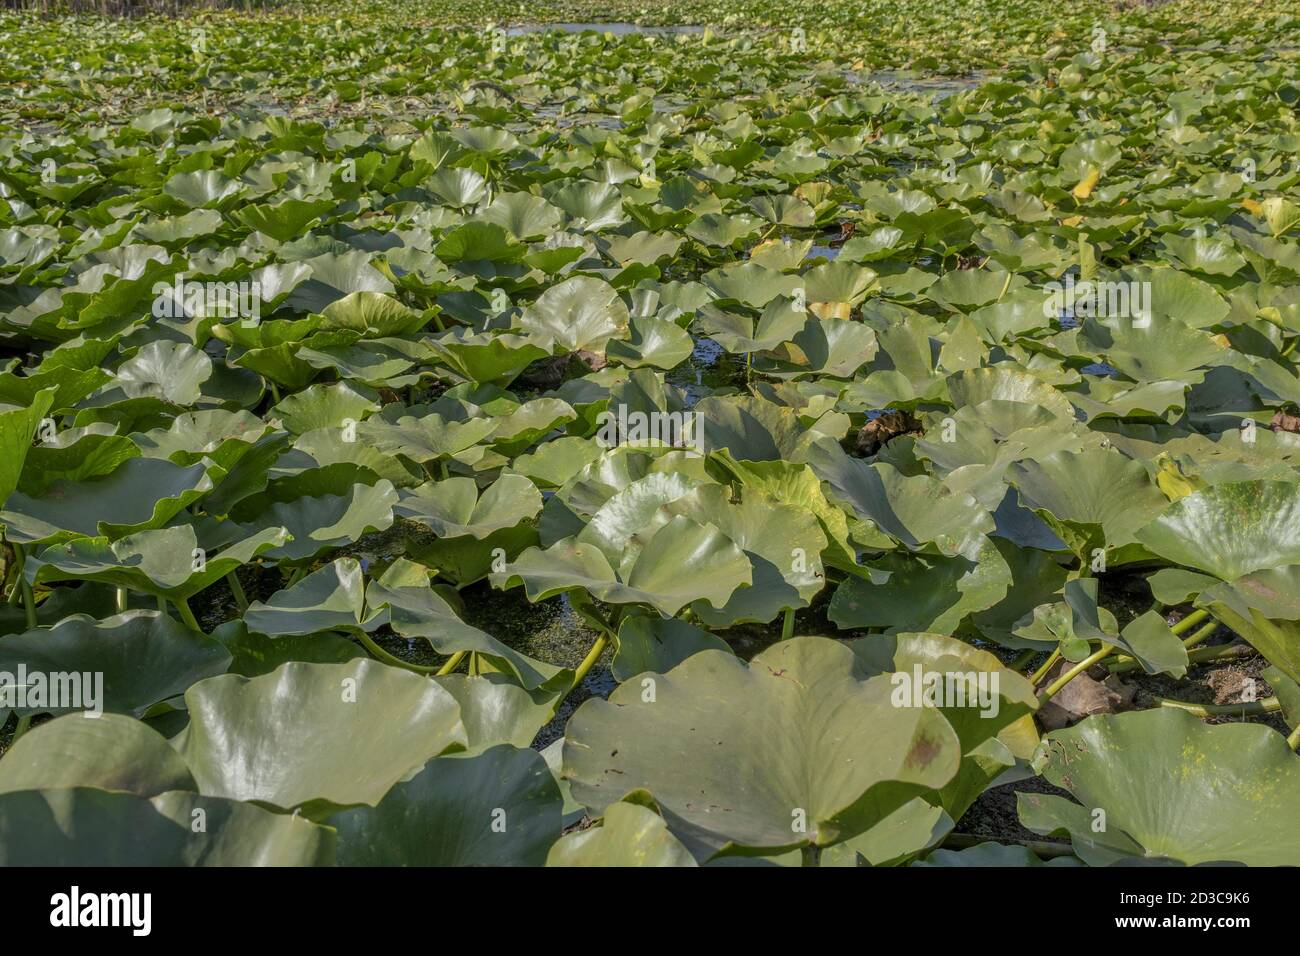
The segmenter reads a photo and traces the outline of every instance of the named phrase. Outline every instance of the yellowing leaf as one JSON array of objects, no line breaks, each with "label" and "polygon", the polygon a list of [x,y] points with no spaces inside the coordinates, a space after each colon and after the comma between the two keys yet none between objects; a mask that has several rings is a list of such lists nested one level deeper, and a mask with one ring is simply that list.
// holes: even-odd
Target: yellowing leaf
[{"label": "yellowing leaf", "polygon": [[1089,198],[1100,178],[1100,170],[1095,167],[1090,167],[1087,173],[1079,183],[1072,189],[1072,194],[1076,200],[1082,201]]},{"label": "yellowing leaf", "polygon": [[1177,462],[1168,455],[1162,454],[1157,460],[1156,483],[1161,492],[1171,501],[1176,501],[1206,487],[1204,482],[1198,477],[1185,475]]}]

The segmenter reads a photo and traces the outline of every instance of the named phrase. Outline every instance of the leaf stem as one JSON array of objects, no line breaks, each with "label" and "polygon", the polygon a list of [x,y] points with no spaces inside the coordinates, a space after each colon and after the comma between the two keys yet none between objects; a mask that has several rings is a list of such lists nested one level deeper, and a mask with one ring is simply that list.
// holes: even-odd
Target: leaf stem
[{"label": "leaf stem", "polygon": [[187,600],[183,597],[177,597],[174,602],[181,619],[186,626],[195,631],[202,633],[202,629],[189,606]]},{"label": "leaf stem", "polygon": [[1211,621],[1188,637],[1183,642],[1185,647],[1190,649],[1201,643],[1217,630],[1220,623],[1216,620]]},{"label": "leaf stem", "polygon": [[1171,627],[1173,633],[1180,636],[1187,631],[1194,627],[1207,617],[1209,616],[1209,611],[1205,609],[1199,609],[1189,614]]},{"label": "leaf stem", "polygon": [[463,650],[454,653],[436,672],[437,676],[442,676],[452,673],[464,658],[468,652]]},{"label": "leaf stem", "polygon": [[794,631],[795,618],[793,608],[785,608],[784,613],[781,640],[787,640],[793,637]]},{"label": "leaf stem", "polygon": [[1114,650],[1114,646],[1109,644],[1102,644],[1100,649],[1075,665],[1060,676],[1039,695],[1040,701],[1046,701],[1057,693],[1078,675],[1084,672],[1094,664],[1102,660]]},{"label": "leaf stem", "polygon": [[591,669],[602,654],[612,632],[607,630],[599,635],[586,656],[580,664],[575,672],[570,691],[579,687]]},{"label": "leaf stem", "polygon": [[19,566],[18,571],[18,582],[21,589],[26,618],[26,625],[29,630],[35,629],[38,625],[33,589],[25,574],[26,555],[23,546],[17,543],[12,543]]},{"label": "leaf stem", "polygon": [[1296,727],[1292,729],[1291,733],[1287,736],[1287,745],[1294,751],[1300,751],[1300,723],[1297,723]]},{"label": "leaf stem", "polygon": [[240,581],[239,581],[235,571],[231,571],[226,576],[226,580],[232,593],[233,597],[241,615],[247,611],[249,602]]},{"label": "leaf stem", "polygon": [[117,614],[125,613],[128,609],[128,595],[126,587],[117,587],[115,590],[115,610]]},{"label": "leaf stem", "polygon": [[374,657],[387,664],[422,674],[433,674],[439,671],[437,667],[429,665],[418,665],[404,661],[380,647],[367,633],[358,630],[354,632],[362,644]]},{"label": "leaf stem", "polygon": [[1259,701],[1222,705],[1199,704],[1160,697],[1154,697],[1159,706],[1184,710],[1198,717],[1221,716],[1257,716],[1281,711],[1281,704],[1275,696]]},{"label": "leaf stem", "polygon": [[1043,664],[1033,673],[1029,679],[1032,684],[1036,685],[1044,678],[1051,668],[1061,656],[1059,644],[1051,653]]},{"label": "leaf stem", "polygon": [[15,730],[11,738],[9,745],[11,749],[13,745],[29,728],[32,721],[32,714],[27,716],[19,717],[17,721]]}]

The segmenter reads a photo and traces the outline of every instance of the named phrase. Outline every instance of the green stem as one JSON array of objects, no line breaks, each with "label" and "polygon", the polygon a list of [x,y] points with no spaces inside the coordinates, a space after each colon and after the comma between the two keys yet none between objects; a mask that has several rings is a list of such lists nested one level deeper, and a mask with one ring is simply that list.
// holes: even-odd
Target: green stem
[{"label": "green stem", "polygon": [[1043,664],[1033,674],[1029,679],[1031,684],[1036,685],[1042,681],[1051,668],[1061,656],[1060,648],[1058,645],[1051,653]]},{"label": "green stem", "polygon": [[446,459],[439,459],[438,464],[442,480],[446,480],[450,477]]},{"label": "green stem", "polygon": [[157,598],[157,604],[158,610],[161,614],[166,615],[168,614],[168,603],[165,597],[159,595]]},{"label": "green stem", "polygon": [[1281,704],[1275,696],[1260,701],[1223,705],[1205,705],[1159,697],[1154,697],[1159,706],[1184,710],[1198,717],[1221,716],[1257,716],[1281,711]]},{"label": "green stem", "polygon": [[1296,727],[1292,729],[1291,733],[1287,736],[1287,743],[1293,751],[1300,751],[1300,723],[1297,723]]},{"label": "green stem", "polygon": [[25,611],[27,628],[30,630],[35,629],[38,625],[34,595],[32,587],[25,574],[25,553],[20,545],[14,544],[15,552],[20,556],[23,566],[20,572],[19,582],[21,588]]},{"label": "green stem", "polygon": [[118,614],[128,611],[128,598],[127,589],[123,587],[117,587],[115,590],[115,609]]},{"label": "green stem", "polygon": [[182,598],[177,598],[174,602],[183,623],[192,630],[202,633],[202,629],[193,614],[186,599]]},{"label": "green stem", "polygon": [[22,596],[22,590],[20,585],[23,569],[21,560],[18,558],[16,548],[15,555],[12,567],[8,569],[8,574],[12,576],[12,581],[7,599],[7,605],[12,606],[17,605]]},{"label": "green stem", "polygon": [[605,649],[608,639],[612,632],[607,630],[600,634],[575,672],[570,690],[577,689]]},{"label": "green stem", "polygon": [[820,862],[821,848],[814,845],[806,845],[801,847],[801,866],[806,867],[820,867]]},{"label": "green stem", "polygon": [[233,571],[226,575],[227,582],[240,613],[241,614],[247,611],[249,602],[242,586],[235,572]]},{"label": "green stem", "polygon": [[32,716],[28,715],[19,718],[13,735],[10,741],[10,749],[13,745],[29,728],[32,721]]},{"label": "green stem", "polygon": [[307,570],[306,566],[301,566],[296,568],[292,571],[286,584],[286,588],[291,587],[298,583],[302,578],[306,576]]},{"label": "green stem", "polygon": [[792,608],[785,608],[784,615],[781,640],[787,640],[793,637],[794,631],[794,626],[795,622],[794,611]]},{"label": "green stem", "polygon": [[1075,665],[1059,677],[1042,692],[1039,696],[1040,701],[1045,701],[1051,698],[1079,674],[1083,673],[1091,666],[1107,657],[1114,649],[1113,645],[1103,643],[1100,649]]},{"label": "green stem", "polygon": [[1212,620],[1207,624],[1198,630],[1183,641],[1185,647],[1190,649],[1201,643],[1217,630],[1220,623],[1216,620]]},{"label": "green stem", "polygon": [[436,672],[438,676],[443,676],[451,673],[460,663],[464,659],[468,652],[466,651],[458,651],[453,654]]},{"label": "green stem", "polygon": [[437,667],[433,666],[417,665],[404,661],[380,647],[370,636],[360,631],[355,632],[363,646],[375,657],[385,663],[421,674],[432,674],[438,671]]},{"label": "green stem", "polygon": [[1170,627],[1175,635],[1181,635],[1195,626],[1210,615],[1208,610],[1200,609],[1191,613],[1175,624]]}]

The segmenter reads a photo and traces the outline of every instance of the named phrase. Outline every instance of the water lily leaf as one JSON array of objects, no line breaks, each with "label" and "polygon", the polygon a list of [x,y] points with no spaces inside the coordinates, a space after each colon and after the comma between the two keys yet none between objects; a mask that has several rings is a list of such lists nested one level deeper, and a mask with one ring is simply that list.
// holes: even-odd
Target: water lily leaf
[{"label": "water lily leaf", "polygon": [[384,454],[401,455],[419,464],[424,464],[453,456],[471,447],[496,429],[497,422],[482,416],[476,417],[466,409],[449,409],[444,407],[442,411],[433,411],[420,415],[401,415],[397,411],[370,418],[356,427],[356,440]]},{"label": "water lily leaf", "polygon": [[221,642],[233,657],[227,672],[251,678],[271,672],[288,661],[315,663],[340,663],[368,656],[367,652],[358,644],[339,634],[326,632],[307,635],[269,637],[251,632],[240,618],[219,626],[212,634],[213,639]]},{"label": "water lily leaf", "polygon": [[953,491],[938,480],[925,475],[907,476],[888,464],[870,464],[850,457],[824,443],[820,443],[809,453],[809,464],[830,486],[835,495],[846,503],[859,518],[873,522],[879,529],[913,550],[925,550],[931,543],[942,555],[973,554],[983,545],[985,535],[994,530],[994,521],[988,511],[971,495]]},{"label": "water lily leaf", "polygon": [[792,300],[780,295],[767,303],[758,319],[739,312],[729,311],[710,305],[700,308],[695,325],[699,333],[712,339],[730,352],[743,353],[772,349],[792,339],[806,324],[808,316],[805,310],[792,307]]},{"label": "water lily leaf", "polygon": [[643,615],[625,617],[618,630],[618,648],[610,668],[616,680],[622,682],[642,673],[665,673],[692,655],[707,650],[731,651],[730,646],[719,637],[688,622],[675,619],[664,619]]},{"label": "water lily leaf", "polygon": [[571,278],[549,288],[534,302],[524,309],[518,323],[537,340],[552,343],[567,352],[586,350],[600,353],[611,338],[622,338],[628,329],[629,313],[614,287],[595,277],[580,276]]},{"label": "water lily leaf", "polygon": [[561,830],[562,797],[543,759],[537,752],[501,745],[474,756],[451,756],[431,760],[413,778],[396,784],[376,805],[345,810],[328,819],[338,832],[338,863],[345,866],[405,865],[438,866],[540,866]]},{"label": "water lily leaf", "polygon": [[953,820],[960,819],[980,794],[1018,758],[1031,758],[1039,739],[1031,716],[1039,705],[1032,686],[1023,676],[1004,666],[995,655],[941,634],[915,633],[863,638],[849,643],[864,675],[889,674],[899,699],[914,707],[941,680],[943,691],[936,694],[937,706],[961,741],[963,760],[958,774],[937,793],[925,798],[943,808]]},{"label": "water lily leaf", "polygon": [[287,809],[304,807],[309,816],[327,805],[377,804],[394,784],[440,754],[465,748],[467,740],[456,701],[446,690],[423,676],[367,660],[339,664],[287,663],[269,674],[251,679],[230,675],[198,682],[184,694],[191,722],[173,742],[203,794],[264,803]]},{"label": "water lily leaf", "polygon": [[232,214],[239,222],[251,229],[262,233],[280,242],[286,242],[304,233],[312,223],[335,207],[335,202],[327,199],[313,200],[288,198],[273,204],[251,204],[236,209]]},{"label": "water lily leaf", "polygon": [[227,177],[220,170],[210,169],[179,173],[169,178],[163,186],[163,192],[190,208],[200,208],[220,205],[243,192],[244,188],[240,183]]},{"label": "water lily leaf", "polygon": [[289,539],[285,529],[277,525],[258,530],[252,530],[240,539],[241,529],[232,529],[235,540],[223,543],[222,550],[209,556],[201,546],[193,525],[180,525],[167,528],[140,532],[111,542],[105,537],[79,538],[43,549],[26,564],[25,573],[32,583],[62,580],[94,580],[155,595],[174,601],[185,600],[262,554],[270,554]]},{"label": "water lily leaf", "polygon": [[364,386],[349,382],[338,382],[330,385],[314,385],[286,397],[273,407],[272,414],[293,434],[300,435],[317,428],[342,427],[349,421],[359,422],[380,408],[376,394]]},{"label": "water lily leaf", "polygon": [[[0,795],[0,866],[130,867],[135,866],[298,866],[329,865],[335,860],[333,831],[296,816],[274,813],[250,804],[174,791],[148,799],[131,794],[81,789],[36,790]],[[196,832],[192,825],[196,811],[202,810],[206,829]]]},{"label": "water lily leaf", "polygon": [[555,232],[563,217],[562,211],[541,197],[525,193],[502,193],[478,215],[482,220],[501,226],[516,240],[524,242],[544,237]]},{"label": "water lily leaf", "polygon": [[142,346],[135,356],[123,363],[119,368],[113,384],[118,385],[127,397],[135,398],[145,396],[161,398],[175,405],[188,406],[197,401],[201,393],[201,384],[212,376],[212,361],[207,355],[187,343],[158,340]]},{"label": "water lily leaf", "polygon": [[68,540],[73,537],[100,535],[115,539],[138,531],[160,527],[214,486],[203,461],[184,468],[162,459],[134,458],[125,461],[108,476],[94,480],[77,482],[57,480],[39,497],[30,497],[22,493],[12,493],[0,518],[8,527],[8,536],[11,541],[34,544]]},{"label": "water lily leaf", "polygon": [[606,343],[606,355],[608,359],[630,368],[651,366],[662,369],[672,369],[688,358],[694,349],[694,343],[688,333],[674,322],[647,316],[638,316],[631,319],[629,339],[625,341],[613,339]]},{"label": "water lily leaf", "polygon": [[[607,701],[589,700],[570,718],[564,750],[564,771],[575,797],[597,814],[637,787],[653,793],[675,835],[689,834],[716,851],[727,846],[771,853],[806,845],[829,845],[854,836],[922,792],[943,786],[956,774],[960,760],[960,742],[946,720],[932,708],[896,708],[889,703],[890,679],[882,675],[864,681],[855,674],[852,651],[836,642],[821,638],[797,638],[776,644],[747,664],[731,655],[709,650],[692,656],[669,673],[656,678],[652,704],[638,687],[623,684]],[[867,724],[877,729],[869,736],[854,730]]]},{"label": "water lily leaf", "polygon": [[1116,451],[1090,447],[1079,453],[1059,451],[1038,460],[1021,461],[1011,466],[1007,476],[1018,490],[1021,502],[1036,512],[1074,552],[1091,560],[1094,547],[1107,549],[1109,563],[1120,563],[1122,556],[1114,556],[1117,551],[1139,540],[1138,532],[1167,506],[1167,501],[1151,481],[1144,466]]},{"label": "water lily leaf", "polygon": [[550,351],[528,337],[511,334],[476,333],[466,327],[457,327],[442,335],[425,340],[429,346],[446,365],[472,382],[505,386],[515,379],[532,362],[550,355]]},{"label": "water lily leaf", "polygon": [[16,488],[35,433],[44,415],[50,408],[55,396],[55,389],[47,389],[35,394],[31,406],[24,408],[12,408],[0,407],[0,507],[2,507]]},{"label": "water lily leaf", "polygon": [[1187,652],[1181,641],[1165,622],[1163,615],[1155,611],[1147,611],[1124,627],[1116,644],[1134,656],[1148,674],[1168,673],[1177,678],[1184,677],[1188,664]]},{"label": "water lily leaf", "polygon": [[[40,705],[33,702],[38,688],[29,683],[26,707],[14,707],[20,716],[41,713],[66,713],[95,708],[140,717],[155,703],[180,694],[196,681],[226,672],[231,656],[219,643],[192,631],[159,612],[132,610],[100,621],[83,614],[70,615],[52,627],[0,638],[0,672],[17,675],[21,666],[28,675],[41,674],[46,685]],[[80,691],[80,706],[61,704],[53,696],[55,675],[64,675],[60,688]]]},{"label": "water lily leaf", "polygon": [[1046,409],[1066,421],[1073,421],[1076,416],[1066,396],[1029,372],[994,367],[967,370],[956,373],[946,380],[953,404],[958,408],[982,403],[991,399],[1028,404]]},{"label": "water lily leaf", "polygon": [[319,328],[326,330],[334,329],[356,331],[370,338],[405,335],[418,331],[427,320],[423,315],[403,305],[390,295],[372,291],[356,291],[331,303],[321,313],[324,320]]},{"label": "water lily leaf", "polygon": [[1226,350],[1213,336],[1172,319],[1151,319],[1144,323],[1126,318],[1089,319],[1085,321],[1079,339],[1080,345],[1092,349],[1121,372],[1138,381],[1146,382],[1170,379],[1182,380],[1194,369],[1213,364]]},{"label": "water lily leaf", "polygon": [[842,629],[880,626],[895,631],[930,631],[951,633],[968,615],[991,608],[1004,598],[1012,579],[1010,568],[993,542],[986,538],[973,557],[932,555],[888,554],[869,563],[885,579],[880,582],[851,575],[836,588],[828,612],[829,619]]},{"label": "water lily leaf", "polygon": [[520,475],[504,475],[480,494],[476,482],[471,478],[454,477],[403,491],[395,510],[399,516],[418,522],[438,534],[438,540],[411,546],[411,553],[462,586],[488,575],[498,548],[509,559],[537,541],[537,534],[530,523],[542,509],[541,495],[531,481]]},{"label": "water lily leaf", "polygon": [[1248,481],[1219,484],[1179,499],[1137,533],[1137,538],[1151,551],[1172,562],[1212,574],[1222,580],[1232,581],[1255,570],[1300,562],[1300,485],[1281,481]]},{"label": "water lily leaf", "polygon": [[1217,579],[1211,576],[1188,571],[1180,568],[1163,568],[1146,579],[1155,599],[1163,605],[1170,606],[1186,603],[1218,583]]},{"label": "water lily leaf", "polygon": [[303,578],[293,586],[277,592],[267,602],[253,601],[243,617],[250,630],[273,637],[311,634],[332,629],[372,631],[383,623],[377,614],[367,614],[364,599],[364,576],[359,562],[352,557],[340,558]]},{"label": "water lily leaf", "polygon": [[1002,844],[990,841],[959,851],[940,849],[933,851],[922,860],[912,862],[911,866],[966,867],[986,868],[997,867],[1080,866],[1080,862],[1073,855],[1060,856],[1045,860],[1039,858],[1030,848],[1016,844]]},{"label": "water lily leaf", "polygon": [[527,690],[510,674],[485,669],[490,662],[487,658],[474,658],[480,673],[473,675],[450,674],[436,677],[437,682],[455,697],[461,709],[461,717],[466,730],[469,753],[477,753],[503,743],[523,749],[531,746],[542,729],[553,719],[560,694],[568,690],[572,683],[573,672],[563,668],[564,680],[552,682],[556,690],[540,689]]},{"label": "water lily leaf", "polygon": [[820,555],[828,542],[815,516],[807,510],[775,501],[755,491],[736,504],[730,503],[728,490],[718,485],[703,485],[665,505],[664,514],[684,514],[700,524],[713,524],[737,545],[751,562],[753,586],[737,590],[725,606],[716,610],[700,602],[694,609],[701,621],[710,626],[727,626],[744,621],[766,622],[775,618],[783,609],[806,607],[824,586],[825,578]]},{"label": "water lily leaf", "polygon": [[366,596],[368,606],[374,613],[387,607],[389,623],[395,632],[405,637],[426,639],[437,653],[446,655],[466,651],[481,655],[502,671],[510,673],[527,690],[545,686],[568,686],[572,676],[571,670],[540,662],[522,654],[483,631],[463,622],[442,596],[430,586],[427,569],[401,558],[388,569],[380,580],[369,585]]},{"label": "water lily leaf", "polygon": [[[1158,708],[1150,711],[1114,716],[1094,716],[1070,729],[1053,732],[1045,739],[1036,763],[1049,781],[1068,790],[1079,803],[1055,796],[1021,793],[1018,798],[1021,821],[1036,833],[1069,835],[1076,854],[1091,866],[1140,861],[1195,864],[1295,865],[1300,859],[1300,828],[1293,819],[1300,808],[1300,767],[1281,735],[1267,727],[1250,724],[1208,725],[1180,709]],[[1094,807],[1106,811],[1106,828],[1098,833],[1092,825]]]},{"label": "water lily leaf", "polygon": [[549,850],[546,861],[547,867],[693,867],[698,865],[688,850],[674,837],[661,817],[649,809],[636,803],[618,802],[607,807],[600,826],[567,834],[559,839]]},{"label": "water lily leaf", "polygon": [[819,861],[819,866],[894,866],[901,865],[925,850],[943,840],[956,824],[942,808],[930,804],[920,797],[916,797],[860,835],[824,850]]},{"label": "water lily leaf", "polygon": [[0,793],[46,789],[51,790],[84,787],[151,797],[170,790],[194,790],[194,782],[182,759],[160,734],[139,720],[111,712],[94,719],[74,712],[35,727],[12,745],[0,766]]},{"label": "water lily leaf", "polygon": [[394,521],[393,508],[399,496],[389,481],[381,479],[375,485],[355,484],[343,495],[304,496],[289,502],[276,502],[251,521],[239,526],[242,532],[251,535],[264,534],[267,529],[282,528],[288,532],[287,541],[278,543],[264,554],[265,558],[289,564],[308,562],[329,550],[351,544],[367,534],[389,528]]},{"label": "water lily leaf", "polygon": [[[584,589],[595,599],[615,604],[644,603],[672,617],[685,605],[702,599],[717,608],[724,606],[734,591],[751,583],[750,563],[739,548],[713,526],[699,524],[680,514],[658,529],[620,580],[599,547],[579,543],[575,538],[564,538],[545,550],[531,547],[507,565],[506,571],[490,576],[494,586],[507,588],[522,584],[530,601],[536,602],[566,591]],[[682,566],[699,570],[687,578],[681,574]]]}]

